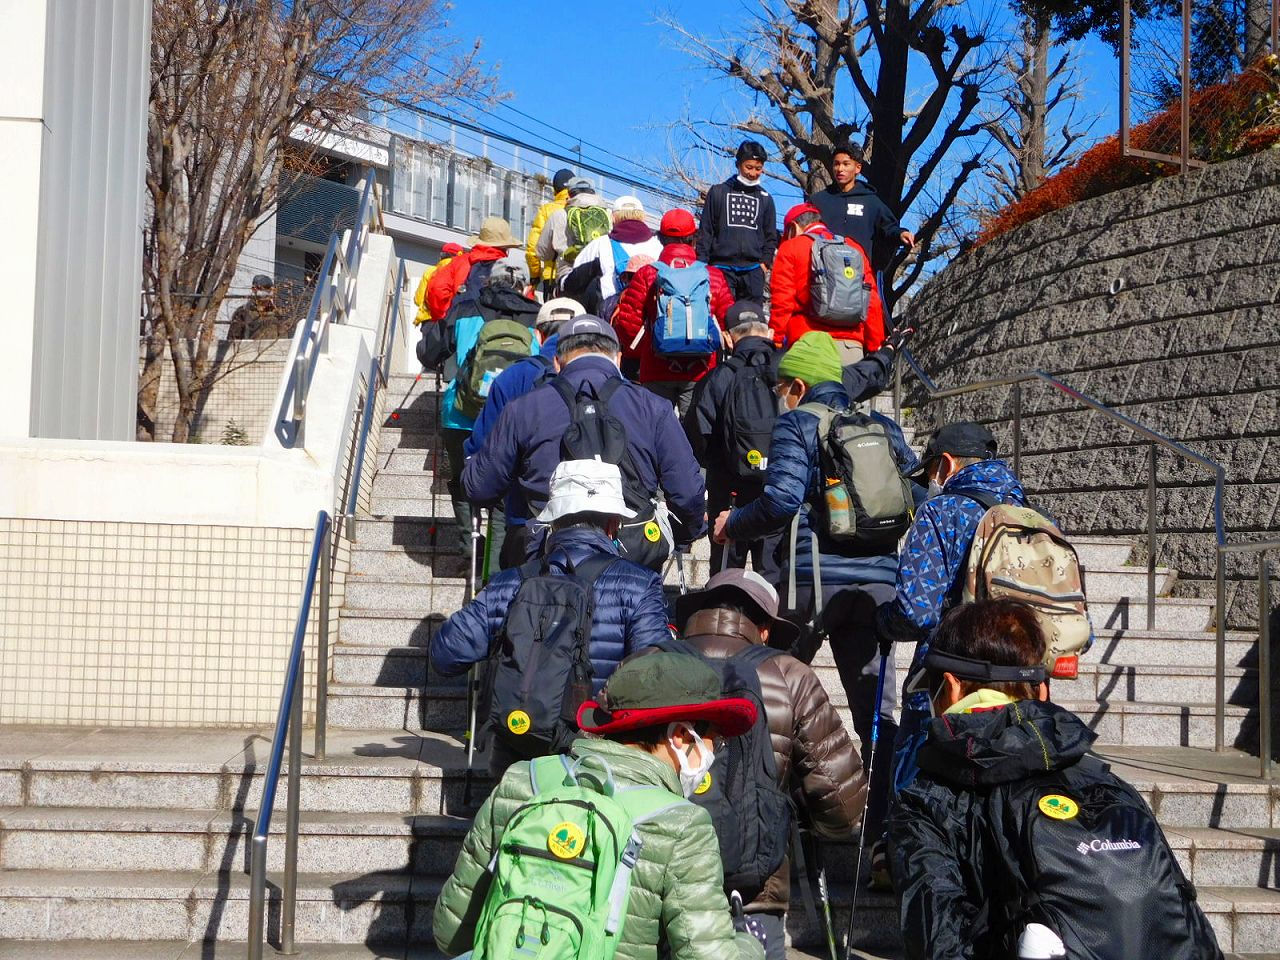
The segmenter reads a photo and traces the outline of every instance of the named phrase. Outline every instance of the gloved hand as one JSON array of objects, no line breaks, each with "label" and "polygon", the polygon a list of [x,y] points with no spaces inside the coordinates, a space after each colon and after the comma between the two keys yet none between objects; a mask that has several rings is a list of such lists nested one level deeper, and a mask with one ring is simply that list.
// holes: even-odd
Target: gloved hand
[{"label": "gloved hand", "polygon": [[887,337],[883,347],[884,348],[895,352],[901,350],[914,335],[915,331],[914,327],[906,327],[896,330]]},{"label": "gloved hand", "polygon": [[731,915],[735,931],[747,933],[754,937],[767,952],[767,933],[762,922],[757,918],[745,914],[741,896],[736,890],[731,892],[730,899]]}]

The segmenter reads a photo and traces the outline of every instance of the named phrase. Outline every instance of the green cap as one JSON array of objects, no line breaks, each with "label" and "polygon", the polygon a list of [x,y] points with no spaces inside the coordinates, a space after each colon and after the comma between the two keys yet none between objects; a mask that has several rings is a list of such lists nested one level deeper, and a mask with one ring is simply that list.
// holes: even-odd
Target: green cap
[{"label": "green cap", "polygon": [[807,333],[789,349],[783,357],[778,368],[779,378],[798,379],[811,387],[822,382],[841,382],[843,374],[840,354],[835,341],[829,333],[817,331]]},{"label": "green cap", "polygon": [[699,658],[687,654],[662,651],[633,657],[622,664],[609,679],[598,701],[585,701],[578,713],[578,724],[584,730],[597,733],[612,733],[676,721],[706,721],[726,736],[737,736],[749,729],[755,720],[756,708],[752,701],[739,698],[723,698],[720,680],[714,671]]}]

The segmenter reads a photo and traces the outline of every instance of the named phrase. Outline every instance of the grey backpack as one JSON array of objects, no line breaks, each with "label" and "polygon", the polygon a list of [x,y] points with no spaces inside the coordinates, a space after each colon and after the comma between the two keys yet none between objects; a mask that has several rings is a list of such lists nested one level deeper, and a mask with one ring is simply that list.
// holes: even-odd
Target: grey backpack
[{"label": "grey backpack", "polygon": [[820,462],[823,475],[823,512],[827,536],[836,541],[870,549],[892,550],[913,521],[914,509],[909,482],[902,477],[886,427],[874,418],[852,411],[841,411],[816,403],[798,407],[819,419]]},{"label": "grey backpack", "polygon": [[810,286],[811,309],[815,317],[832,326],[857,327],[866,320],[873,288],[867,277],[867,263],[860,248],[847,244],[844,238],[839,236],[829,239],[815,235],[811,251]]}]

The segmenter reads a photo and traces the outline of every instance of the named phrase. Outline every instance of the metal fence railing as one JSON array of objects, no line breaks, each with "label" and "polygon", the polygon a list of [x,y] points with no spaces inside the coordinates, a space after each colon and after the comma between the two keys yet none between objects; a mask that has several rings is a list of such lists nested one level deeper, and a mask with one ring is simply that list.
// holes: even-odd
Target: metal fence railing
[{"label": "metal fence railing", "polygon": [[1120,137],[1123,155],[1178,165],[1184,171],[1228,156],[1238,144],[1239,137],[1265,118],[1252,116],[1262,105],[1258,67],[1263,57],[1280,49],[1280,0],[1122,0]]},{"label": "metal fence railing", "polygon": [[903,406],[903,364],[917,378],[928,403],[1001,388],[1011,389],[1012,466],[1015,474],[1020,474],[1023,433],[1023,386],[1040,383],[1132,432],[1148,446],[1146,497],[1147,575],[1146,629],[1154,629],[1156,620],[1157,574],[1156,559],[1159,547],[1157,451],[1162,449],[1214,475],[1213,508],[1215,567],[1215,751],[1222,751],[1225,746],[1227,593],[1226,588],[1226,559],[1229,554],[1260,553],[1258,674],[1260,725],[1260,776],[1272,778],[1271,748],[1271,679],[1268,619],[1270,614],[1268,550],[1280,550],[1280,541],[1231,544],[1227,540],[1223,505],[1226,477],[1224,466],[1159,433],[1044,372],[1035,370],[949,388],[940,388],[922,368],[908,349],[902,351],[896,364],[893,393],[895,417],[900,423]]}]

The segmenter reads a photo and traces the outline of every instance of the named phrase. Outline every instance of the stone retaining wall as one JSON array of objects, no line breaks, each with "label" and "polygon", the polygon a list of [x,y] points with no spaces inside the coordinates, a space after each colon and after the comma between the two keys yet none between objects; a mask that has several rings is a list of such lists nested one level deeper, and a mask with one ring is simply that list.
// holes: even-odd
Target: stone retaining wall
[{"label": "stone retaining wall", "polygon": [[[923,288],[904,313],[919,331],[912,352],[941,387],[948,387],[1037,368],[1059,377],[1075,389],[1225,465],[1227,482],[1224,505],[1228,538],[1238,540],[1280,537],[1280,152],[1272,151],[1088,201],[1026,225],[961,258]],[[1145,530],[1146,449],[1130,431],[1043,385],[1023,387],[1023,477],[1036,498],[1075,534],[1138,534]],[[1212,475],[1164,451],[1158,455],[1160,562],[1178,568],[1180,594],[1213,595]],[[1007,387],[919,408],[917,425],[928,428],[941,417],[978,419],[997,428],[1008,451],[1013,392]],[[1248,556],[1228,564],[1230,620],[1237,624],[1256,623],[1256,559]],[[908,379],[908,402],[921,403],[920,390]]]}]

